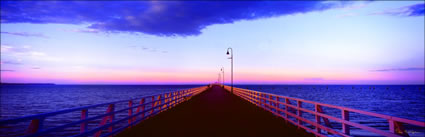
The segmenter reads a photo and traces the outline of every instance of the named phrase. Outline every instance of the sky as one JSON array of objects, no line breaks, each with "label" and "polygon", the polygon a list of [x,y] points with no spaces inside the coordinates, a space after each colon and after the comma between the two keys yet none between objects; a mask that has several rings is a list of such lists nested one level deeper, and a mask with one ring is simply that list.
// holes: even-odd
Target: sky
[{"label": "sky", "polygon": [[216,82],[222,66],[225,71],[225,82],[230,84],[230,61],[226,52],[229,47],[233,48],[234,64],[234,84],[424,84],[424,46],[424,1],[361,1],[355,2],[325,1],[238,1],[113,1],[1,1],[1,83],[45,83],[68,84],[203,84]]}]

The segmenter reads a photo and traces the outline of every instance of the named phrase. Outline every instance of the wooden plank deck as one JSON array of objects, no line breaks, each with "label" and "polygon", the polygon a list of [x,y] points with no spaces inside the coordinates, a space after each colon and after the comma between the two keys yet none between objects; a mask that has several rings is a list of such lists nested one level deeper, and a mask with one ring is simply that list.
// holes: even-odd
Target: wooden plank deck
[{"label": "wooden plank deck", "polygon": [[226,91],[222,88],[218,86],[213,86],[212,88],[192,98],[192,99],[142,122],[137,125],[118,134],[117,136],[122,137],[126,136],[161,137],[210,137],[251,136],[266,137],[279,136],[297,137],[300,136],[314,136],[302,130],[301,130],[280,118]]}]

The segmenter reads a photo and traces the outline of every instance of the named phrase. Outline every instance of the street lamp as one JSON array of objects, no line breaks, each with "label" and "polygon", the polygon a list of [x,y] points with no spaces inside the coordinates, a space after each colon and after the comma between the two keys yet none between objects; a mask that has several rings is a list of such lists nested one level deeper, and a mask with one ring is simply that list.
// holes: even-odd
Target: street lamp
[{"label": "street lamp", "polygon": [[221,75],[220,77],[221,73],[218,73],[218,79],[217,84],[220,84],[221,83],[220,79],[221,81]]},{"label": "street lamp", "polygon": [[230,50],[230,57],[227,59],[231,59],[231,93],[233,93],[233,49],[229,47],[227,50],[227,53],[225,54],[229,55],[229,48]]},{"label": "street lamp", "polygon": [[222,76],[223,82],[222,80],[223,85],[222,85],[224,89],[225,78],[224,77],[224,67],[221,67]]}]

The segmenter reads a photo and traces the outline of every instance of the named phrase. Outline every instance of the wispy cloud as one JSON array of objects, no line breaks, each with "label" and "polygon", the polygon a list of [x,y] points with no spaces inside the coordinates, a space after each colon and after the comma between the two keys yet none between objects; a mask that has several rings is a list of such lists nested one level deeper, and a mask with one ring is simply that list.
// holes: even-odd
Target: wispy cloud
[{"label": "wispy cloud", "polygon": [[66,31],[73,32],[88,33],[97,33],[95,34],[102,32],[100,30],[94,29],[74,29],[70,30],[63,30]]},{"label": "wispy cloud", "polygon": [[424,16],[425,14],[424,9],[425,11],[425,3],[421,3],[419,4],[411,5],[399,8],[386,10],[384,11],[372,13],[371,15],[383,15],[400,16]]},{"label": "wispy cloud", "polygon": [[9,55],[18,59],[25,57],[32,59],[40,60],[45,61],[59,61],[63,59],[52,56],[49,55],[44,52],[38,51],[31,48],[31,46],[17,46],[5,45],[1,45],[1,53],[7,55]]},{"label": "wispy cloud", "polygon": [[1,61],[0,64],[5,64],[16,65],[20,65],[23,63],[12,61]]},{"label": "wispy cloud", "polygon": [[46,53],[37,51],[31,51],[30,50],[29,55],[34,56],[46,56]]},{"label": "wispy cloud", "polygon": [[139,49],[146,52],[155,52],[164,53],[168,53],[168,51],[156,49],[157,48],[151,48],[140,46],[128,46],[131,48]]},{"label": "wispy cloud", "polygon": [[11,46],[5,45],[1,45],[0,48],[0,52],[3,52],[1,53],[5,52],[9,52],[12,48]]},{"label": "wispy cloud", "polygon": [[5,69],[1,69],[0,71],[5,72],[14,72],[16,70]]},{"label": "wispy cloud", "polygon": [[321,81],[326,80],[324,78],[320,77],[314,77],[310,78],[304,78],[304,80],[309,81]]},{"label": "wispy cloud", "polygon": [[361,9],[366,7],[372,2],[370,1],[360,1],[360,2],[345,6],[341,7],[345,10],[349,10],[348,11]]},{"label": "wispy cloud", "polygon": [[393,68],[385,69],[371,70],[372,71],[376,72],[380,72],[395,71],[424,71],[425,69],[424,67],[412,67],[410,68]]},{"label": "wispy cloud", "polygon": [[357,16],[357,14],[353,13],[344,13],[346,14],[337,15],[337,18],[343,18]]},{"label": "wispy cloud", "polygon": [[6,34],[18,36],[29,37],[34,37],[49,38],[43,34],[39,33],[35,33],[19,32],[1,32],[2,34]]},{"label": "wispy cloud", "polygon": [[[201,30],[213,24],[225,24],[232,23],[243,20],[251,20],[281,16],[325,10],[343,6],[350,2],[344,2],[304,1],[293,2],[283,1],[194,1],[89,1],[1,1],[1,23],[35,23],[39,24],[48,23],[71,24],[90,24],[87,30],[77,30],[78,32],[97,33],[100,31],[105,32],[138,32],[160,36],[191,36],[201,34]],[[90,8],[90,12],[86,11]]]}]

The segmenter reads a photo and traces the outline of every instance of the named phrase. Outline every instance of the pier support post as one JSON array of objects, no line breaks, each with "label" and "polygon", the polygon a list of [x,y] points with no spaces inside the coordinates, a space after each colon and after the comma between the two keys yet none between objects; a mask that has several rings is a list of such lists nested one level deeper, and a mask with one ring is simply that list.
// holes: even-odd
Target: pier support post
[{"label": "pier support post", "polygon": [[[343,123],[342,126],[342,130],[344,134],[350,135],[350,126],[346,124]],[[341,115],[342,113],[342,119],[347,120],[345,121],[349,121],[349,111],[342,109]]]}]

